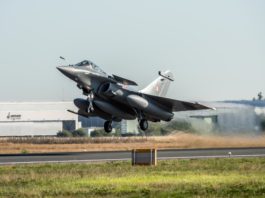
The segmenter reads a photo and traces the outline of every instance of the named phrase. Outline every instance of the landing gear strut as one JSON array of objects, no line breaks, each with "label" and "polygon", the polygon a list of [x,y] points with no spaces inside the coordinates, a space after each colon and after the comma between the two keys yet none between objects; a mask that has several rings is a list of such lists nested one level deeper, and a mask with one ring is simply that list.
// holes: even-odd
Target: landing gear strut
[{"label": "landing gear strut", "polygon": [[106,121],[104,124],[104,128],[105,132],[110,133],[112,130],[112,121]]},{"label": "landing gear strut", "polygon": [[139,126],[141,130],[146,131],[148,128],[148,121],[143,117],[145,117],[142,111],[140,111],[136,109],[134,109],[136,114],[138,118]]},{"label": "landing gear strut", "polygon": [[88,95],[87,99],[89,103],[88,108],[88,113],[95,111],[94,110],[93,103],[94,95],[92,91],[88,94]]},{"label": "landing gear strut", "polygon": [[139,122],[140,129],[144,131],[146,131],[148,128],[148,121],[145,119],[141,119]]}]

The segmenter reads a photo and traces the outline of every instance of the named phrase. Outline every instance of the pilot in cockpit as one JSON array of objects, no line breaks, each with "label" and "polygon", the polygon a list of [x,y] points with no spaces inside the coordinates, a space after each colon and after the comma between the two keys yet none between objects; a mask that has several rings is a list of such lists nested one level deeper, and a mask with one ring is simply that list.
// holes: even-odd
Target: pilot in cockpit
[{"label": "pilot in cockpit", "polygon": [[91,63],[89,61],[85,60],[81,62],[76,64],[75,66],[82,66],[91,65]]}]

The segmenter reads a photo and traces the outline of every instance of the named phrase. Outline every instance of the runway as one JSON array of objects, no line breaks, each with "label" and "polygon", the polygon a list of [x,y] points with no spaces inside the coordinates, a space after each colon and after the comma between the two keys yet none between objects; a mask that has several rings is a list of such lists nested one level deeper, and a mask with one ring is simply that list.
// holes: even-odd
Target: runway
[{"label": "runway", "polygon": [[[131,151],[105,151],[103,152],[84,152],[62,153],[46,153],[24,154],[0,154],[0,165],[19,164],[49,163],[71,163],[90,162],[113,161],[127,161],[131,159]],[[198,149],[179,149],[161,150],[157,150],[158,160],[181,159],[187,159],[210,158],[223,158],[234,157],[232,158],[241,157],[265,157],[265,147],[261,148],[220,148]]]}]

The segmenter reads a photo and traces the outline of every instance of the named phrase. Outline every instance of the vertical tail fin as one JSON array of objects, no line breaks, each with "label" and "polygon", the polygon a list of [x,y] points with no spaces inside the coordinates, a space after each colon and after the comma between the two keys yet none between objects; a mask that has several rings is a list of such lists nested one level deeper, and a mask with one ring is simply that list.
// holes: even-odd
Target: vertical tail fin
[{"label": "vertical tail fin", "polygon": [[164,72],[160,72],[159,70],[159,77],[156,79],[146,87],[139,92],[141,92],[147,94],[158,96],[166,96],[167,92],[168,92],[169,86],[171,81],[174,81],[173,77],[173,73],[168,70]]}]

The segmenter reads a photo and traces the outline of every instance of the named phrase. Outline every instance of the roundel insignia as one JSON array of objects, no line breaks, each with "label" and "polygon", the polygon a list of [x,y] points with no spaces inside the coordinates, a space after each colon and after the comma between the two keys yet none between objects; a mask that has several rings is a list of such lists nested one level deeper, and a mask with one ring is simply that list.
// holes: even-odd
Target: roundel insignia
[{"label": "roundel insignia", "polygon": [[159,92],[160,90],[160,89],[159,85],[156,85],[156,92]]}]

